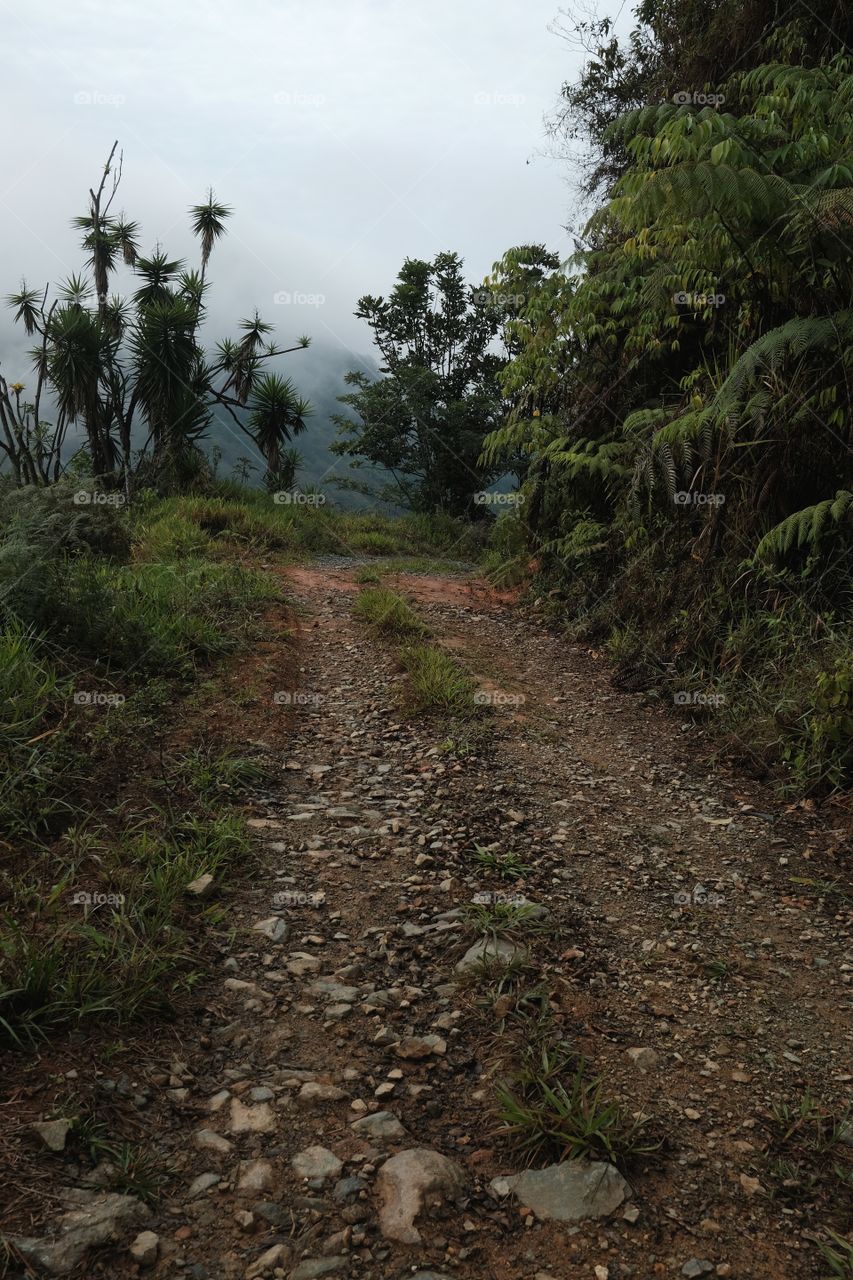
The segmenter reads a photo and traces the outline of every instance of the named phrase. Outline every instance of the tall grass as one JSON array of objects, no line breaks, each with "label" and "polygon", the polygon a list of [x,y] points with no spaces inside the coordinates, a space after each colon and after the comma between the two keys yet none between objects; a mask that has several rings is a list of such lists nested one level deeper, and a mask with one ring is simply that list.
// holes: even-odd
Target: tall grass
[{"label": "tall grass", "polygon": [[183,546],[194,546],[193,525],[215,546],[226,544],[256,550],[353,556],[416,555],[438,554],[460,560],[478,559],[488,542],[492,522],[474,525],[439,514],[391,516],[376,512],[347,512],[328,505],[276,503],[272,495],[231,485],[223,496],[145,497],[139,505],[138,554],[155,559],[165,550],[171,556]]},{"label": "tall grass", "polygon": [[21,621],[13,618],[0,634],[0,820],[0,831],[16,835],[51,817],[57,809],[56,790],[67,767],[63,728],[59,719],[65,693],[55,670],[40,652],[37,639]]}]

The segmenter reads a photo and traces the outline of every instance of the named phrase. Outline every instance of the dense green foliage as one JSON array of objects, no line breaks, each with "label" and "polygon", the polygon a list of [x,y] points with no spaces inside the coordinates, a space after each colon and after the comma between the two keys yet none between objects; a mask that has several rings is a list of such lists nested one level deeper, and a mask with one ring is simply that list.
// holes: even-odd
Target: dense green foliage
[{"label": "dense green foliage", "polygon": [[[550,267],[540,247],[523,247],[506,254],[489,283],[498,292],[526,291],[526,302],[507,328],[515,353],[501,380],[513,404],[508,421],[486,441],[484,460],[496,466],[522,453],[527,457],[525,525],[544,572],[594,630],[612,631],[619,654],[659,675],[667,662],[704,689],[742,670],[751,680],[730,697],[731,726],[762,720],[755,746],[794,762],[802,781],[840,784],[849,776],[851,715],[849,627],[853,552],[851,376],[853,369],[853,63],[839,54],[815,69],[772,63],[732,77],[724,84],[725,109],[671,103],[644,107],[615,119],[606,134],[630,157],[629,166],[586,228],[586,245],[565,268]],[[814,714],[831,672],[835,693],[818,732]]]},{"label": "dense green foliage", "polygon": [[795,0],[787,5],[767,4],[765,0],[639,0],[635,10],[635,24],[626,42],[618,39],[613,18],[585,16],[556,23],[556,29],[568,42],[583,49],[587,55],[581,76],[563,86],[559,107],[550,123],[554,136],[563,140],[582,139],[587,160],[587,191],[608,187],[628,168],[632,160],[624,138],[610,128],[614,119],[633,109],[668,101],[700,103],[719,98],[723,84],[734,72],[743,73],[770,62],[804,66],[815,66],[853,46],[853,13],[843,0]]}]

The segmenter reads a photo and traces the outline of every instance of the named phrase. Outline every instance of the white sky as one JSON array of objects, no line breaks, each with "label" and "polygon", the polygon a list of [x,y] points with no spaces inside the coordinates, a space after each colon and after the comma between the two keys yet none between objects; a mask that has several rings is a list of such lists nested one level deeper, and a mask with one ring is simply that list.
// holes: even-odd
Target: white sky
[{"label": "white sky", "polygon": [[[172,0],[21,0],[3,5],[4,71],[0,93],[7,122],[0,187],[0,295],[9,293],[25,274],[30,285],[60,279],[83,264],[68,219],[86,211],[86,194],[116,137],[124,151],[124,177],[117,205],[141,223],[146,252],[159,239],[173,256],[197,254],[187,230],[187,210],[212,184],[218,198],[235,207],[228,238],[213,252],[211,314],[214,328],[257,307],[285,340],[302,332],[352,351],[369,351],[369,331],[351,315],[361,293],[387,293],[403,260],[451,248],[464,256],[469,280],[479,281],[504,250],[518,243],[544,241],[560,252],[570,249],[562,224],[572,219],[574,198],[564,165],[544,156],[543,119],[578,60],[547,26],[557,16],[557,0]],[[0,359],[11,376],[9,356],[24,345],[5,309],[0,312]],[[325,298],[323,304],[272,302],[280,291]]]}]

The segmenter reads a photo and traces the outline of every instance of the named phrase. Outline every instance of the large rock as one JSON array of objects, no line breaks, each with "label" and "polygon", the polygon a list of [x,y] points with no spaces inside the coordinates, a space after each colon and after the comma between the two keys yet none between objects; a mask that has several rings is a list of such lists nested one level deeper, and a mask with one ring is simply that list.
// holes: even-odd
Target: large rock
[{"label": "large rock", "polygon": [[194,1199],[203,1194],[212,1187],[218,1184],[221,1180],[221,1176],[211,1171],[200,1174],[193,1180],[188,1189],[187,1194],[187,1199]]},{"label": "large rock", "polygon": [[255,1159],[241,1162],[238,1168],[237,1179],[237,1190],[244,1192],[258,1192],[266,1189],[272,1181],[274,1172],[272,1163],[264,1159]]},{"label": "large rock", "polygon": [[444,1055],[448,1046],[444,1039],[436,1035],[427,1035],[422,1037],[406,1037],[397,1044],[394,1050],[397,1056],[406,1059],[421,1059],[434,1055]]},{"label": "large rock", "polygon": [[206,873],[186,885],[186,892],[191,895],[201,899],[209,898],[213,893],[215,889],[215,883],[213,875]]},{"label": "large rock", "polygon": [[657,1065],[659,1061],[659,1055],[655,1050],[647,1046],[636,1046],[626,1050],[626,1053],[629,1058],[641,1071],[645,1072],[653,1070]]},{"label": "large rock", "polygon": [[345,1091],[333,1085],[316,1082],[306,1082],[301,1088],[297,1096],[297,1102],[300,1107],[307,1109],[318,1108],[344,1100],[349,1096]]},{"label": "large rock", "polygon": [[64,1150],[68,1134],[73,1127],[73,1121],[66,1119],[57,1119],[47,1121],[37,1122],[30,1126],[49,1150],[57,1153]]},{"label": "large rock", "polygon": [[377,1140],[390,1140],[405,1136],[405,1130],[401,1122],[393,1113],[386,1111],[378,1111],[353,1122],[351,1128],[356,1132]]},{"label": "large rock", "polygon": [[380,1230],[385,1238],[413,1245],[421,1243],[421,1235],[414,1223],[421,1214],[436,1209],[449,1200],[457,1200],[465,1194],[468,1184],[467,1176],[460,1166],[438,1152],[424,1148],[414,1148],[403,1151],[387,1160],[379,1170],[376,1183],[381,1201],[379,1216]]},{"label": "large rock", "polygon": [[343,1167],[343,1163],[333,1152],[319,1145],[315,1145],[300,1152],[292,1158],[291,1163],[296,1173],[301,1177],[310,1179],[319,1178],[337,1178]]},{"label": "large rock", "polygon": [[471,946],[455,967],[457,972],[461,973],[480,970],[492,966],[501,966],[509,967],[514,964],[522,963],[528,958],[526,949],[502,938],[488,937],[479,940]]},{"label": "large rock", "polygon": [[214,1131],[207,1129],[202,1129],[195,1132],[193,1138],[194,1144],[199,1150],[215,1152],[219,1154],[226,1154],[232,1149],[232,1143]]},{"label": "large rock", "polygon": [[265,1133],[273,1131],[276,1126],[275,1116],[270,1106],[266,1103],[260,1103],[252,1107],[245,1106],[236,1096],[231,1102],[230,1129],[232,1133]]},{"label": "large rock", "polygon": [[286,921],[280,917],[273,916],[261,920],[252,925],[252,931],[260,933],[271,941],[277,943],[286,941],[289,933],[289,927]]},{"label": "large rock", "polygon": [[305,1259],[290,1273],[290,1280],[317,1280],[321,1277],[334,1274],[339,1275],[349,1270],[349,1258],[343,1254],[332,1257]]},{"label": "large rock", "polygon": [[358,998],[360,988],[345,984],[334,978],[318,978],[308,985],[308,990],[311,995],[324,996],[329,1002],[353,1004]]},{"label": "large rock", "polygon": [[271,1275],[274,1268],[279,1268],[287,1264],[291,1257],[291,1252],[287,1245],[278,1243],[265,1250],[247,1269],[244,1274],[244,1280],[255,1280],[260,1277]]},{"label": "large rock", "polygon": [[158,1259],[160,1247],[160,1237],[154,1232],[147,1230],[139,1233],[130,1246],[129,1252],[131,1256],[142,1268],[152,1267]]},{"label": "large rock", "polygon": [[48,1234],[42,1237],[15,1237],[11,1241],[28,1262],[55,1276],[67,1275],[79,1265],[89,1248],[121,1242],[131,1228],[137,1227],[151,1216],[151,1211],[135,1197],[106,1192],[71,1189],[63,1195],[66,1211],[56,1221]]},{"label": "large rock", "polygon": [[495,1193],[502,1196],[511,1192],[541,1220],[553,1220],[571,1222],[607,1216],[632,1195],[631,1187],[613,1166],[604,1162],[574,1160],[551,1166],[541,1170],[529,1170],[517,1175],[510,1175],[494,1179],[490,1185]]}]

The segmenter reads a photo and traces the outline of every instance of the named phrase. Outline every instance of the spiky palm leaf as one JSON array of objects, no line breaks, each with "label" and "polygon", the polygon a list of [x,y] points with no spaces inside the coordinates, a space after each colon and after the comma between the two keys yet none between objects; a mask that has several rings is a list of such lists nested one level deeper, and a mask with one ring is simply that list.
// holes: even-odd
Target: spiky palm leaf
[{"label": "spiky palm leaf", "polygon": [[267,373],[260,378],[253,390],[250,405],[249,429],[266,461],[268,470],[272,474],[278,473],[281,467],[281,456],[282,446],[305,429],[305,420],[311,411],[310,405],[299,397],[291,380],[274,373]]},{"label": "spiky palm leaf", "polygon": [[134,301],[139,308],[168,303],[173,297],[172,284],[183,268],[183,262],[179,260],[170,260],[164,252],[158,249],[149,258],[138,256],[135,265],[135,273],[146,282],[134,294]]},{"label": "spiky palm leaf", "polygon": [[35,332],[41,315],[41,307],[42,295],[35,290],[27,287],[24,280],[18,293],[9,295],[6,300],[9,306],[16,309],[15,322],[23,322],[26,334],[30,336]]},{"label": "spiky palm leaf", "polygon": [[188,417],[195,425],[199,419],[194,407],[200,399],[197,391],[199,366],[199,354],[195,340],[197,318],[194,306],[185,299],[173,298],[148,305],[142,310],[131,339],[134,380],[139,401],[155,441],[155,448],[167,447],[169,439],[184,431]]},{"label": "spiky palm leaf", "polygon": [[202,272],[206,267],[215,242],[225,234],[227,218],[232,214],[232,208],[216,201],[213,190],[209,189],[207,203],[191,206],[192,228],[193,234],[201,240],[201,260]]},{"label": "spiky palm leaf", "polygon": [[97,316],[85,309],[73,305],[57,308],[50,325],[49,373],[61,412],[72,421],[79,417],[92,418],[96,411],[104,350],[103,331]]}]

